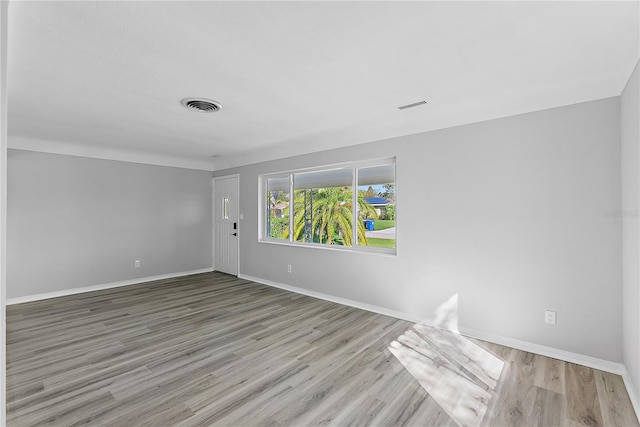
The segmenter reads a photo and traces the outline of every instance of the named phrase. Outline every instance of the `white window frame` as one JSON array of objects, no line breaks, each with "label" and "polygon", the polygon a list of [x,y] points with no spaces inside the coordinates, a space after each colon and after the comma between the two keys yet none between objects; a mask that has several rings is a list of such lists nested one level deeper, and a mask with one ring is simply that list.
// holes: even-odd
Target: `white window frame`
[{"label": "white window frame", "polygon": [[[324,165],[311,168],[299,169],[259,175],[258,208],[258,241],[261,243],[331,250],[365,252],[390,255],[396,255],[398,246],[397,231],[397,220],[398,216],[397,201],[397,188],[395,203],[396,231],[395,248],[385,248],[357,245],[357,238],[354,239],[355,244],[351,246],[331,245],[316,243],[294,241],[294,219],[295,215],[294,208],[294,174],[313,172],[320,172],[338,168],[345,169],[352,168],[352,218],[353,236],[357,236],[359,209],[357,201],[358,193],[358,170],[364,168],[392,165],[395,167],[394,184],[396,183],[397,170],[396,157],[389,158]],[[268,187],[268,179],[289,177],[289,239],[274,238],[267,235],[269,216],[267,203]]]}]

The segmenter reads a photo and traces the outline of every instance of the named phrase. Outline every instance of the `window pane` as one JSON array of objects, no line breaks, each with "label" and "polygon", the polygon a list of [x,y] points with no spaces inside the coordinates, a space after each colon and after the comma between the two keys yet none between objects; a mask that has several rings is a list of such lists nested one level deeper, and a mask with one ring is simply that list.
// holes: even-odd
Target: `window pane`
[{"label": "window pane", "polygon": [[288,239],[289,231],[289,177],[284,178],[267,179],[267,200],[266,205],[268,210],[267,215],[267,229],[266,236],[278,239]]},{"label": "window pane", "polygon": [[294,241],[321,244],[349,246],[353,246],[353,217],[352,168],[294,174]]},{"label": "window pane", "polygon": [[366,239],[358,240],[359,245],[375,247],[396,248],[395,195],[395,164],[358,169],[358,200],[359,220],[358,229],[362,228]]},{"label": "window pane", "polygon": [[224,199],[223,197],[223,218],[225,219],[229,219],[229,199],[225,197]]}]

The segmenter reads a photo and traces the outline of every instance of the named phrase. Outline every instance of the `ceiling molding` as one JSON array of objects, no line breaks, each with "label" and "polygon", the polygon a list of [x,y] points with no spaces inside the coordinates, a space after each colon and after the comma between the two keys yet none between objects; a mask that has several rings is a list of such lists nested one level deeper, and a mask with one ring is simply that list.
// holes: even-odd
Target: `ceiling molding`
[{"label": "ceiling molding", "polygon": [[8,139],[8,148],[13,149],[91,158],[110,160],[153,165],[175,167],[189,169],[210,171],[214,170],[213,162],[158,154],[132,150],[133,149],[119,149],[107,147],[95,146],[90,146],[79,144],[54,141],[49,141],[29,138],[10,136]]}]

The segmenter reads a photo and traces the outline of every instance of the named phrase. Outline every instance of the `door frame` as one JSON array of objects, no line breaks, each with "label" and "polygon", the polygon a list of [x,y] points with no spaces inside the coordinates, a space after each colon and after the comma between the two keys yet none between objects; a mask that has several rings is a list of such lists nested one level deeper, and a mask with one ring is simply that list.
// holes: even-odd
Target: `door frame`
[{"label": "door frame", "polygon": [[215,251],[216,245],[216,217],[217,213],[216,208],[216,181],[225,179],[234,178],[236,179],[236,191],[237,197],[235,203],[236,211],[238,215],[237,244],[237,258],[236,262],[237,268],[237,276],[240,277],[240,248],[241,224],[239,206],[239,201],[240,195],[239,191],[240,183],[240,174],[229,174],[231,175],[217,176],[213,177],[212,182],[212,261],[213,271],[216,271],[216,267],[215,263],[216,255]]}]

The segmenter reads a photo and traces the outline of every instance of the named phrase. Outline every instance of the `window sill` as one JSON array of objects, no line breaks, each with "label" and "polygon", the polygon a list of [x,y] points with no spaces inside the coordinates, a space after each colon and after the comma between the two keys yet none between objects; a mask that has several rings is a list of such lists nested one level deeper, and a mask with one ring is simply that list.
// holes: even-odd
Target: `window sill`
[{"label": "window sill", "polygon": [[328,245],[309,243],[303,243],[274,239],[259,239],[257,243],[281,246],[297,247],[301,248],[327,250],[329,251],[367,254],[380,255],[390,257],[397,257],[397,248],[393,249],[361,246],[352,247],[333,245]]}]

